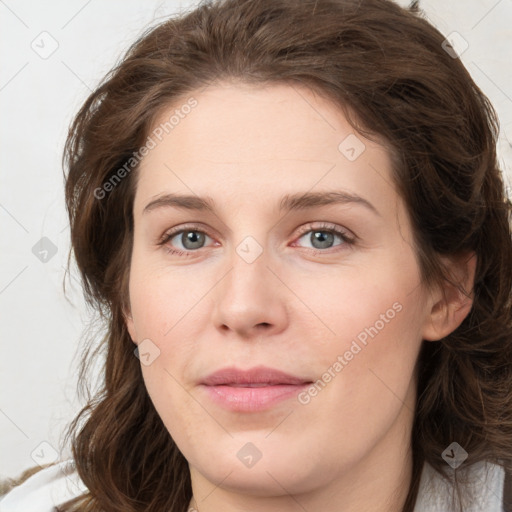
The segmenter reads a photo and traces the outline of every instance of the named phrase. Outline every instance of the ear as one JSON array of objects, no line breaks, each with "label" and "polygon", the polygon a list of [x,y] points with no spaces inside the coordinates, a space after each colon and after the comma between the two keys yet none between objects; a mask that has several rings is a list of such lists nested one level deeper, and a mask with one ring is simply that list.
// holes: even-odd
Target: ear
[{"label": "ear", "polygon": [[130,336],[132,340],[136,345],[137,343],[137,336],[135,326],[129,306],[126,306],[123,310],[123,315],[126,326]]},{"label": "ear", "polygon": [[431,299],[428,303],[429,310],[423,330],[423,340],[436,341],[445,337],[457,329],[469,313],[473,304],[474,294],[474,283],[477,259],[476,254],[472,252],[456,256],[441,258],[450,277],[451,282],[445,281],[432,292]]}]

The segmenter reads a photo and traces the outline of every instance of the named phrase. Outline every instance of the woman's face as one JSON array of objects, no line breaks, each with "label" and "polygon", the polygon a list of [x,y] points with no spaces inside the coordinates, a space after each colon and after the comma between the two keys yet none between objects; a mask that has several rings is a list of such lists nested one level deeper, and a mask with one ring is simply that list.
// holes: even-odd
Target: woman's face
[{"label": "woman's face", "polygon": [[[193,482],[207,493],[214,487],[266,495],[306,492],[365,474],[377,487],[394,465],[403,465],[409,454],[409,436],[415,401],[414,367],[422,339],[430,335],[432,299],[420,281],[410,222],[403,203],[392,184],[390,156],[384,148],[356,134],[338,108],[307,89],[282,85],[259,87],[223,83],[192,94],[194,108],[184,108],[186,100],[164,112],[159,122],[166,123],[177,109],[180,113],[164,130],[156,123],[149,149],[141,164],[134,206],[134,240],[129,289],[131,312],[127,322],[130,334],[139,347],[143,377],[153,404],[190,466]],[[296,381],[264,371],[238,375],[228,371],[219,382],[207,378],[221,369],[253,370],[268,368],[296,377]]]}]

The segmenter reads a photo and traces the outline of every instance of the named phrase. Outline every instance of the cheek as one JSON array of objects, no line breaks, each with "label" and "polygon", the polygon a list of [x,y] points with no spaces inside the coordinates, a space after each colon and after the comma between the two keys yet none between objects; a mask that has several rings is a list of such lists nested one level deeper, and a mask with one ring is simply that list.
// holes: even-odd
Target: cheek
[{"label": "cheek", "polygon": [[131,309],[138,342],[146,343],[150,353],[150,361],[141,358],[141,369],[147,391],[159,415],[173,437],[178,440],[192,431],[197,432],[198,426],[204,424],[204,418],[199,417],[196,403],[190,393],[184,374],[197,358],[197,347],[195,341],[201,328],[199,320],[209,318],[205,309],[206,301],[200,301],[208,290],[207,279],[198,279],[191,287],[190,278],[185,273],[160,266],[155,268],[147,258],[143,260],[134,253],[129,288]]},{"label": "cheek", "polygon": [[190,273],[161,263],[155,264],[150,258],[142,256],[138,257],[134,254],[130,277],[129,291],[132,314],[139,339],[150,338],[158,344],[170,338],[175,328],[180,326],[181,322],[190,323],[189,318],[197,316],[197,307],[208,290],[208,276],[195,273],[192,280]]},{"label": "cheek", "polygon": [[400,418],[412,418],[415,403],[414,368],[421,342],[418,327],[419,312],[414,295],[402,290],[392,294],[371,295],[364,301],[365,307],[351,307],[342,321],[336,322],[337,339],[323,345],[310,355],[323,363],[319,367],[318,380],[298,399],[302,405],[297,415],[303,425],[308,425],[308,432],[322,433],[325,443],[317,436],[317,442],[325,452],[332,450],[333,457],[346,461],[348,466],[363,457],[371,447],[375,446]]},{"label": "cheek", "polygon": [[[311,349],[310,357],[318,362],[320,383],[311,390],[313,396],[304,396],[304,401],[328,402],[339,414],[344,425],[353,420],[352,428],[357,431],[357,425],[365,415],[384,418],[389,414],[394,414],[409,391],[415,364],[422,339],[421,334],[424,320],[425,300],[420,282],[419,270],[411,253],[379,259],[379,264],[340,273],[340,279],[324,279],[316,282],[322,286],[313,287],[306,283],[298,293],[308,297],[308,305],[321,318],[309,321],[327,335],[317,337],[315,344]],[[338,411],[340,402],[344,404],[343,412]]]},{"label": "cheek", "polygon": [[296,296],[304,300],[300,304],[297,300],[296,312],[300,311],[298,321],[303,329],[315,334],[315,347],[322,346],[322,352],[330,356],[335,351],[350,349],[352,341],[357,340],[362,347],[369,346],[371,341],[380,340],[379,346],[386,345],[386,349],[399,348],[402,342],[416,340],[422,326],[422,305],[424,301],[420,284],[420,273],[412,253],[396,251],[373,259],[367,264],[356,267],[342,266],[317,274],[312,273],[295,276],[291,274],[285,276],[285,282],[290,283]]}]

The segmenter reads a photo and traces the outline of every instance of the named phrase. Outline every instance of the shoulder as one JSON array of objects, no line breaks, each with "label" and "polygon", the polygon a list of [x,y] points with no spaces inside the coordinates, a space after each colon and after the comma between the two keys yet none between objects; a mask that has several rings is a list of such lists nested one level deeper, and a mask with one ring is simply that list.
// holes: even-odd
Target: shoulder
[{"label": "shoulder", "polygon": [[[505,477],[505,471],[502,466],[485,461],[483,461],[468,466],[462,473],[464,481],[461,487],[466,498],[462,509],[467,512],[479,512],[484,510],[488,512],[503,512]],[[442,512],[454,510],[458,510],[458,500],[454,497],[452,483],[442,478],[436,470],[429,464],[425,462],[422,473],[414,512]]]},{"label": "shoulder", "polygon": [[38,471],[22,483],[11,490],[0,500],[0,512],[54,512],[54,507],[88,491],[76,472],[73,460],[62,461]]}]

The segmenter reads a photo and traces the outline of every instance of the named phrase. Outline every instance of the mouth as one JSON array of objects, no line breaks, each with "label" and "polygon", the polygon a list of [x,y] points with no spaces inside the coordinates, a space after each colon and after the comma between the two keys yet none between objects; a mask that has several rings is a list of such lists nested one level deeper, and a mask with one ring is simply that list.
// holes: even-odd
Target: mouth
[{"label": "mouth", "polygon": [[222,369],[211,374],[200,382],[200,386],[212,402],[226,409],[237,412],[254,412],[268,409],[280,402],[296,397],[299,393],[312,383],[310,379],[297,376],[275,369],[262,366],[243,371],[233,367]]},{"label": "mouth", "polygon": [[290,374],[280,370],[264,366],[259,366],[246,370],[241,370],[235,367],[227,367],[214,372],[202,380],[201,384],[209,386],[226,385],[240,387],[249,387],[279,385],[299,385],[307,383],[312,383],[310,379]]}]

